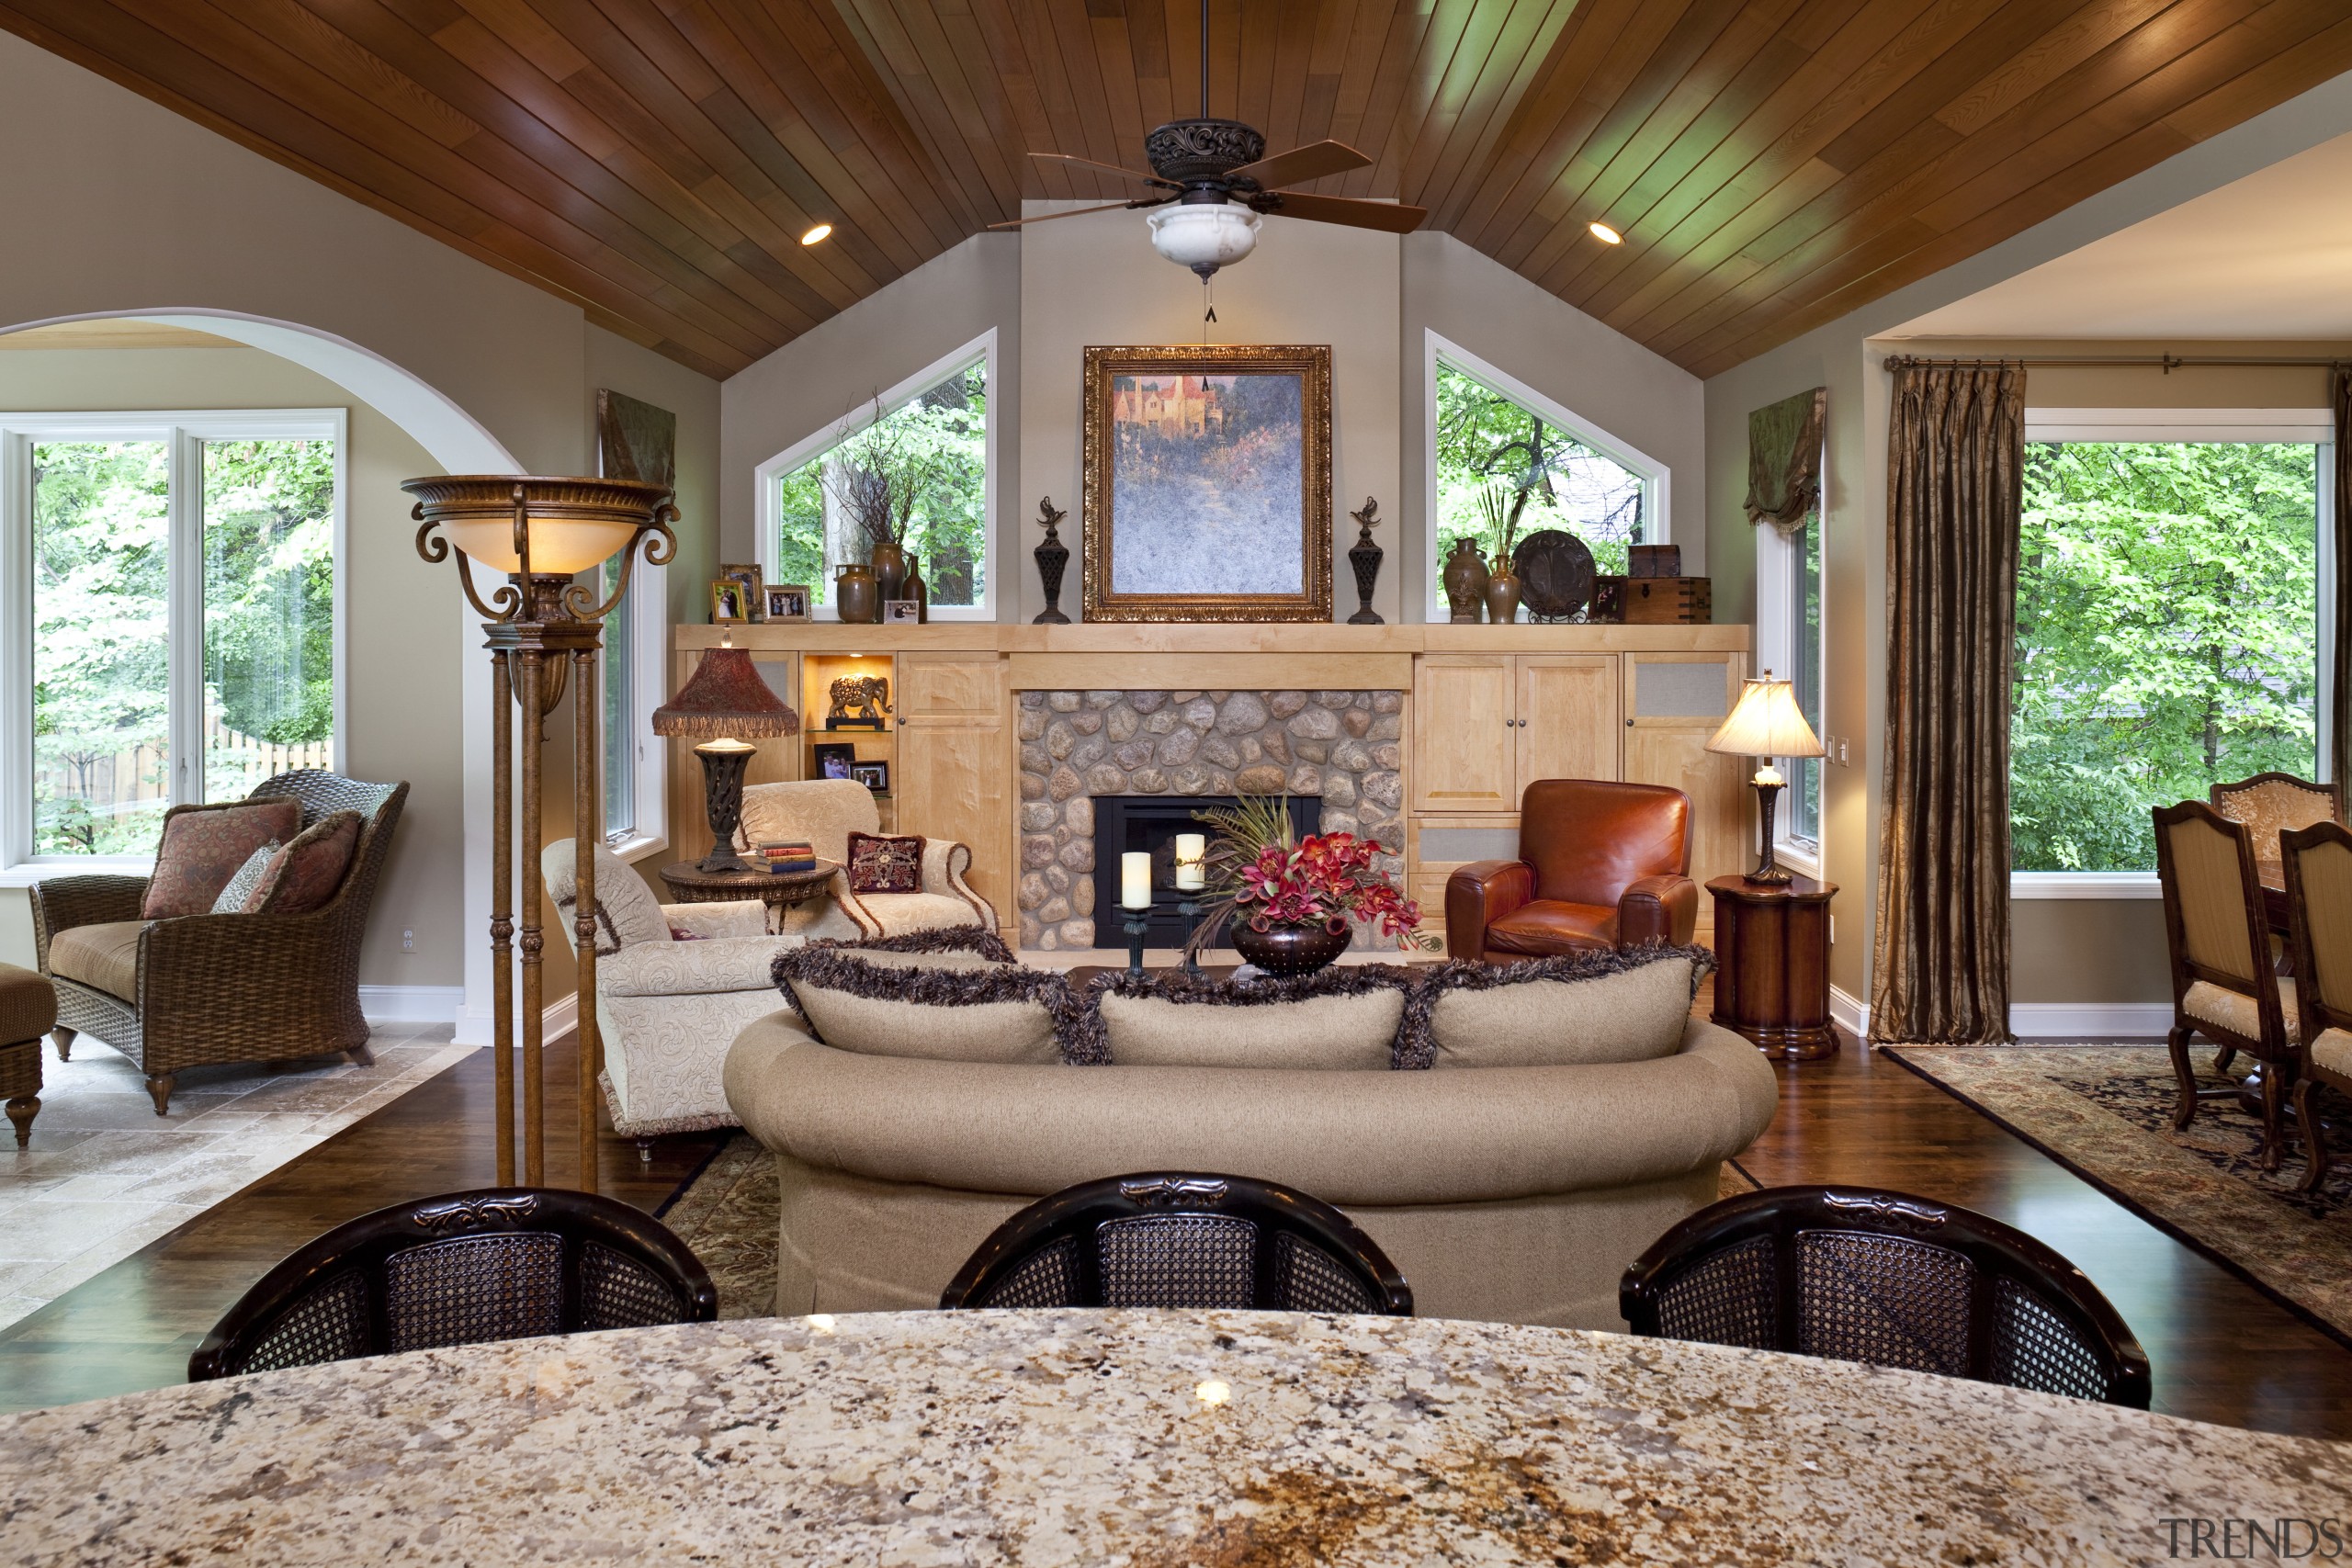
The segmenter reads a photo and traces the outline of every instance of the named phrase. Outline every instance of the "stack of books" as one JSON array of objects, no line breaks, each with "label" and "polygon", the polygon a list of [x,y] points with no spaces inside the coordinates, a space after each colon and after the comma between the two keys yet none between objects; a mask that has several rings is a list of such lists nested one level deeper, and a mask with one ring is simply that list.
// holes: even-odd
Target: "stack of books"
[{"label": "stack of books", "polygon": [[808,842],[786,841],[782,842],[763,842],[757,846],[756,860],[771,873],[806,872],[815,870],[816,861],[812,846]]}]

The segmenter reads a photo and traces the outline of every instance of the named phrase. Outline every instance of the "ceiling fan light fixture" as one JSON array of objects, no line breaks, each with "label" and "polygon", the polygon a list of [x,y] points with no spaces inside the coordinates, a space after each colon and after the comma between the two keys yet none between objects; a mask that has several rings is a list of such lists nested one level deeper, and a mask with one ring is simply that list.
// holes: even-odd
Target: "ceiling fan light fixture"
[{"label": "ceiling fan light fixture", "polygon": [[1246,259],[1254,248],[1261,220],[1259,214],[1236,202],[1187,202],[1154,209],[1148,216],[1154,251],[1166,259],[1194,271],[1204,281],[1219,268]]},{"label": "ceiling fan light fixture", "polygon": [[1623,237],[1621,232],[1605,222],[1595,220],[1588,224],[1589,232],[1597,239],[1609,245],[1622,244]]},{"label": "ceiling fan light fixture", "polygon": [[819,222],[805,232],[801,237],[799,243],[804,246],[812,246],[828,238],[832,231],[832,225],[829,222]]}]

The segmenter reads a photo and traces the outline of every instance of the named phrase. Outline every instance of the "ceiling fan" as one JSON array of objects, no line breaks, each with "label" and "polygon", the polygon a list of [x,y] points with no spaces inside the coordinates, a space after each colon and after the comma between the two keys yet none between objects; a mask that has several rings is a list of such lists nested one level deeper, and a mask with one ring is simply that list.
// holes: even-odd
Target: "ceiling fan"
[{"label": "ceiling fan", "polygon": [[1202,115],[1164,124],[1146,135],[1144,151],[1151,174],[1072,155],[1032,152],[1033,159],[1113,174],[1170,193],[992,224],[990,229],[1015,229],[1029,223],[1118,209],[1159,209],[1148,219],[1155,252],[1208,280],[1219,267],[1244,260],[1253,250],[1263,213],[1402,234],[1419,227],[1427,209],[1394,203],[1297,193],[1283,187],[1370,166],[1372,160],[1340,141],[1325,140],[1267,158],[1263,135],[1247,123],[1208,116],[1207,5],[1204,0],[1202,20]]}]

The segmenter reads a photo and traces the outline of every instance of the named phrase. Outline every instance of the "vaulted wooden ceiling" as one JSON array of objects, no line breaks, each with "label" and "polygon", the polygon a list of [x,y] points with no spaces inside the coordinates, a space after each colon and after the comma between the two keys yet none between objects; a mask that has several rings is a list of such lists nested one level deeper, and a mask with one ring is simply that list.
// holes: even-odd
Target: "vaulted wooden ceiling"
[{"label": "vaulted wooden ceiling", "polygon": [[[1441,228],[1698,374],[1712,374],[1976,251],[2352,66],[2352,6],[2326,0],[1211,0],[1208,46],[1211,112],[1250,121],[1276,150],[1329,136],[1359,147],[1373,166],[1308,189],[1417,202]],[[0,24],[492,264],[581,303],[594,321],[713,375],[726,376],[1035,197],[1125,197],[1119,183],[1036,164],[1025,153],[1057,151],[1136,167],[1146,130],[1199,109],[1201,25],[1193,0],[0,0]],[[1612,248],[1587,232],[1597,218],[1626,235]],[[820,221],[833,234],[810,247],[799,236]]]}]

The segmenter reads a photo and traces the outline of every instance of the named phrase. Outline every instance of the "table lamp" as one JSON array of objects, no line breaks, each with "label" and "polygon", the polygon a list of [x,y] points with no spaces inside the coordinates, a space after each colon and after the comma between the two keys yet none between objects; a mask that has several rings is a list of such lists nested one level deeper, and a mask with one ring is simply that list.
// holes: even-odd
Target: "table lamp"
[{"label": "table lamp", "polygon": [[797,734],[800,727],[797,713],[778,697],[758,671],[747,651],[731,646],[731,633],[722,633],[721,647],[707,649],[688,682],[650,718],[656,734],[697,739],[694,749],[705,770],[707,816],[714,836],[714,847],[697,868],[707,873],[747,872],[754,869],[737,853],[732,841],[740,819],[743,775],[753,749],[743,738],[767,738]]},{"label": "table lamp", "polygon": [[1777,864],[1773,824],[1777,795],[1786,783],[1771,763],[1774,757],[1810,758],[1825,755],[1825,750],[1801,712],[1791,682],[1773,680],[1768,668],[1760,678],[1745,681],[1738,703],[1705,746],[1712,752],[1756,756],[1760,764],[1751,781],[1758,795],[1760,813],[1760,850],[1758,868],[1746,874],[1746,880],[1753,884],[1782,885],[1791,881],[1793,874]]}]

